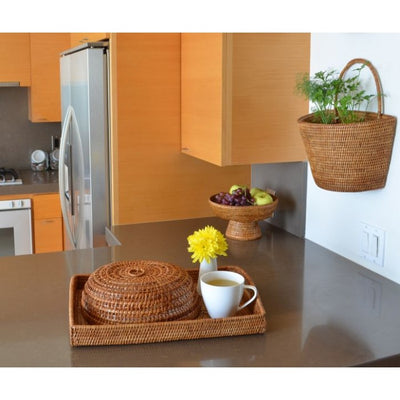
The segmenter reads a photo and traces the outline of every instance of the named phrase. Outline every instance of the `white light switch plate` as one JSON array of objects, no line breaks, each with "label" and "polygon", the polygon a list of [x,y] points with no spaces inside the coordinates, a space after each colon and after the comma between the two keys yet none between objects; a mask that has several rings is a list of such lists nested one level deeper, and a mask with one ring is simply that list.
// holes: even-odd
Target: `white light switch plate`
[{"label": "white light switch plate", "polygon": [[384,261],[385,236],[385,232],[383,229],[375,227],[361,221],[360,244],[360,256],[365,259],[368,260],[377,265],[383,267]]}]

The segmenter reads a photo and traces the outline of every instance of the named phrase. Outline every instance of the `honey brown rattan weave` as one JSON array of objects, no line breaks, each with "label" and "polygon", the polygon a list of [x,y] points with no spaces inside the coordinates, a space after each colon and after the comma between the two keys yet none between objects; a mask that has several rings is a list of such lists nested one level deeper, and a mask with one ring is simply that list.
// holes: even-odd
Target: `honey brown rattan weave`
[{"label": "honey brown rattan weave", "polygon": [[317,186],[330,191],[349,192],[357,192],[382,188],[385,186],[390,163],[396,127],[396,117],[383,114],[383,96],[380,81],[376,70],[369,61],[362,59],[354,59],[349,62],[342,71],[340,77],[353,65],[359,63],[365,64],[372,72],[377,90],[378,112],[374,113],[355,112],[359,115],[365,115],[365,121],[353,123],[322,124],[313,122],[314,114],[309,114],[298,119],[298,124],[307,155],[313,177]]},{"label": "honey brown rattan weave", "polygon": [[155,322],[173,320],[179,320],[195,318],[200,311],[200,299],[197,293],[193,280],[183,268],[172,264],[157,261],[145,260],[131,260],[111,263],[103,266],[94,271],[89,277],[82,293],[82,311],[86,319],[92,324],[110,324]]},{"label": "honey brown rattan weave", "polygon": [[[90,324],[83,314],[81,300],[83,289],[90,275],[74,275],[71,279],[69,293],[69,329],[71,346],[125,345],[130,344],[153,343],[182,340],[189,340],[230,336],[260,334],[265,332],[267,328],[266,313],[259,296],[248,306],[238,312],[235,316],[213,319],[209,317],[202,299],[200,297],[200,312],[197,317],[184,320],[176,320],[157,322],[149,322],[125,324]],[[245,284],[256,285],[248,274],[241,268],[237,266],[218,267],[219,270],[229,270],[239,273],[245,277]],[[186,270],[197,286],[198,268]],[[250,298],[250,293],[244,292],[243,303]]]},{"label": "honey brown rattan weave", "polygon": [[225,234],[227,238],[245,241],[259,239],[262,235],[258,222],[272,216],[278,205],[278,198],[274,195],[270,193],[273,199],[272,203],[264,205],[234,206],[225,205],[214,202],[214,195],[210,197],[209,204],[215,215],[221,218],[229,221]]}]

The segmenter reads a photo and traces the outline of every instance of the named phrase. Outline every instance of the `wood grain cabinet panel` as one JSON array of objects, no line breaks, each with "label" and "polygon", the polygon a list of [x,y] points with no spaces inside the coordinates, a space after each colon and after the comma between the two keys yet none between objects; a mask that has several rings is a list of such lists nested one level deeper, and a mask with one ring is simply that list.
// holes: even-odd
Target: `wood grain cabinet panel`
[{"label": "wood grain cabinet panel", "polygon": [[34,195],[33,198],[33,219],[34,241],[34,252],[39,253],[59,251],[63,251],[63,227],[61,209],[59,197],[57,193],[52,194]]},{"label": "wood grain cabinet panel", "polygon": [[280,162],[301,161],[306,159],[305,153],[297,127],[297,118],[308,112],[308,102],[294,93],[297,74],[309,71],[310,47],[310,34],[303,33],[181,33],[181,151],[185,153],[220,166]]},{"label": "wood grain cabinet panel", "polygon": [[113,224],[126,224],[201,217],[213,215],[208,203],[209,196],[222,190],[228,190],[233,183],[250,184],[251,176],[251,166],[237,166],[222,168],[181,153],[181,134],[180,129],[181,107],[181,77],[180,73],[181,37],[180,33],[120,33],[111,35],[112,72],[113,192]]},{"label": "wood grain cabinet panel", "polygon": [[66,33],[30,33],[30,40],[31,76],[31,86],[29,90],[29,119],[33,122],[61,122],[60,76],[60,53],[70,47],[70,34]]},{"label": "wood grain cabinet panel", "polygon": [[70,34],[70,41],[71,47],[74,47],[82,44],[88,42],[93,42],[102,40],[109,37],[109,33],[97,33],[93,32],[87,33],[79,33],[75,32]]},{"label": "wood grain cabinet panel", "polygon": [[62,216],[61,211],[60,199],[58,193],[50,194],[34,195],[33,199],[34,205],[34,218],[36,219],[57,218]]},{"label": "wood grain cabinet panel", "polygon": [[30,86],[31,82],[30,69],[30,37],[29,33],[0,33],[0,83],[19,82],[20,86]]},{"label": "wood grain cabinet panel", "polygon": [[34,244],[35,254],[40,253],[60,251],[64,250],[63,249],[63,227],[61,218],[54,218],[50,219],[34,219]]}]

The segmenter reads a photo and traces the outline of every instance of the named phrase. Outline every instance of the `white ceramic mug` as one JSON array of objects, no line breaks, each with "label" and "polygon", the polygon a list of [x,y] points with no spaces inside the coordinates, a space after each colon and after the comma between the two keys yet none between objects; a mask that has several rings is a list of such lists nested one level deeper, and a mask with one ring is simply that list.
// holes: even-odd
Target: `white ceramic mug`
[{"label": "white ceramic mug", "polygon": [[[245,280],[243,276],[233,271],[212,271],[201,275],[200,280],[202,297],[208,313],[211,318],[222,318],[235,315],[240,310],[247,306],[255,300],[257,296],[257,290],[255,286],[244,284]],[[242,305],[239,305],[242,298],[244,289],[251,289],[254,293],[252,297]]]}]

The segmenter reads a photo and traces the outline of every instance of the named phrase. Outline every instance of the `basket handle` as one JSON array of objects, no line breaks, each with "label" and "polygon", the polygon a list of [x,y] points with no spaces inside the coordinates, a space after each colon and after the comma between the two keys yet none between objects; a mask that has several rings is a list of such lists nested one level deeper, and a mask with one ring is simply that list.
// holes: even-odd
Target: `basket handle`
[{"label": "basket handle", "polygon": [[[377,118],[380,119],[382,115],[383,111],[382,94],[382,89],[380,80],[377,71],[370,61],[367,60],[362,58],[357,58],[348,62],[341,72],[338,78],[342,78],[349,68],[355,64],[363,64],[367,66],[370,70],[373,76],[375,83],[377,92],[378,102],[378,109]],[[336,97],[335,101],[336,99],[337,101],[337,95]]]}]

